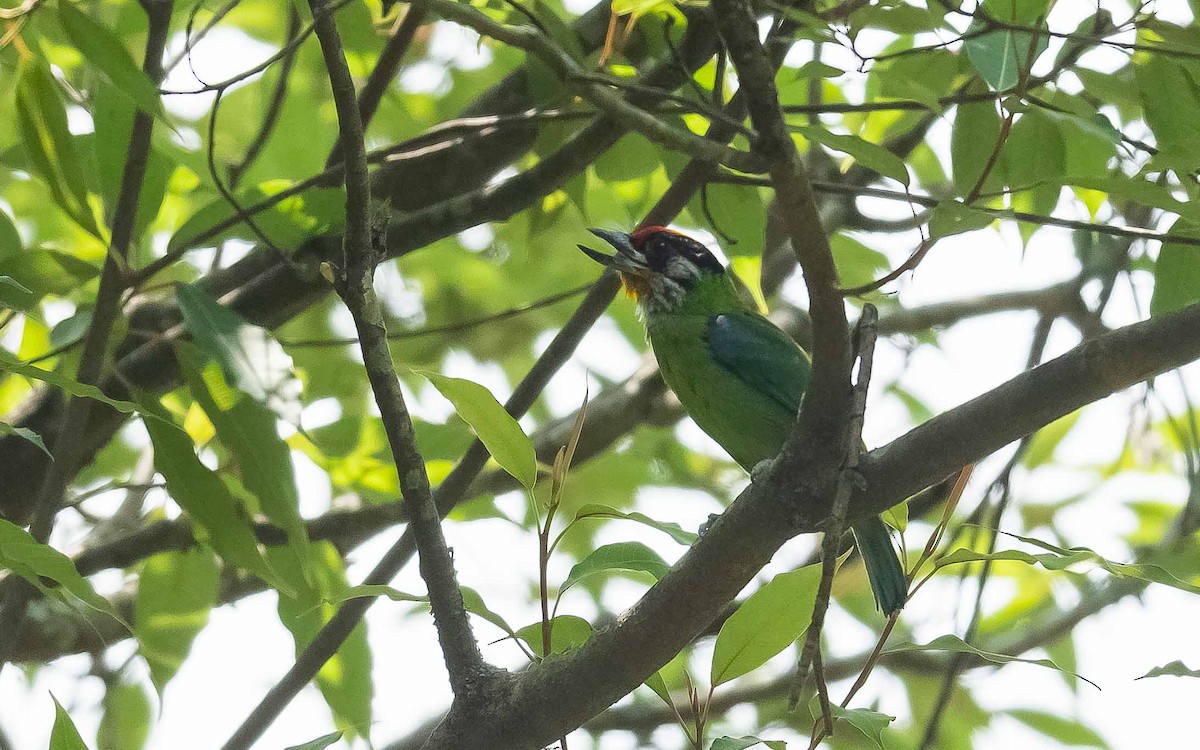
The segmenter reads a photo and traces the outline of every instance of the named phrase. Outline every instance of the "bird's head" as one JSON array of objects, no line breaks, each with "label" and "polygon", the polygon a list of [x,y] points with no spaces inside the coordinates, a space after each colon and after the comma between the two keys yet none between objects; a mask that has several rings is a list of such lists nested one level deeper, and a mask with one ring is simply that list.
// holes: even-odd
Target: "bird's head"
[{"label": "bird's head", "polygon": [[703,244],[687,236],[661,226],[646,226],[629,233],[597,229],[588,230],[615,247],[616,255],[605,255],[580,244],[579,249],[596,261],[617,271],[629,295],[637,300],[647,312],[673,310],[679,306],[688,292],[707,276],[722,276],[725,272],[724,266]]}]

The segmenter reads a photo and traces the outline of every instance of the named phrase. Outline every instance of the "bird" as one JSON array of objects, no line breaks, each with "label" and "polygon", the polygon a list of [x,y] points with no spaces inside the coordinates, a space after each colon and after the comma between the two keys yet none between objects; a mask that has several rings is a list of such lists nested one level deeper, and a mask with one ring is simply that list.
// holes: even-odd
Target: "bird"
[{"label": "bird", "polygon": [[[792,338],[747,303],[733,274],[703,243],[664,226],[643,226],[630,233],[600,229],[588,230],[617,250],[612,256],[579,244],[578,248],[595,261],[617,272],[627,293],[638,303],[662,377],[693,421],[747,471],[777,456],[788,436],[810,382],[811,363],[808,355]],[[885,523],[877,516],[854,523],[852,530],[879,609],[888,617],[904,607],[908,582]]]}]

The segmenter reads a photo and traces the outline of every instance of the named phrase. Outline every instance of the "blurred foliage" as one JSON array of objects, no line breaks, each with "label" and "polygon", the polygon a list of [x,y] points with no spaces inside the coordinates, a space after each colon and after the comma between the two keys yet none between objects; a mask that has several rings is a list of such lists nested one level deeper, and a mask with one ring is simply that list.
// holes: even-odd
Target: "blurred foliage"
[{"label": "blurred foliage", "polygon": [[[400,487],[343,309],[332,294],[299,309],[281,292],[272,331],[231,311],[229,267],[250,252],[246,272],[341,230],[345,192],[324,172],[338,126],[316,40],[288,46],[289,13],[310,24],[306,4],[242,0],[217,20],[217,3],[175,5],[162,90],[140,72],[147,18],[134,0],[33,1],[0,14],[0,409],[0,433],[47,450],[41,434],[18,423],[23,407],[48,386],[140,415],[93,454],[69,488],[83,519],[70,538],[90,548],[172,517],[186,520],[197,544],[156,548],[100,581],[79,574],[69,558],[0,518],[0,565],[46,594],[30,611],[53,636],[89,628],[87,611],[125,627],[111,593],[133,587],[130,628],[138,651],[114,670],[95,654],[104,695],[71,711],[101,713],[98,736],[85,742],[58,701],[49,747],[136,750],[152,746],[158,705],[216,606],[263,586],[276,590],[279,617],[300,652],[354,588],[344,569],[359,536],[310,538],[311,521],[398,504]],[[1154,317],[1199,302],[1200,28],[1183,14],[1169,19],[1136,2],[1110,2],[1111,10],[1049,0],[817,2],[809,12],[767,3],[762,8],[797,20],[799,44],[776,78],[791,130],[819,182],[890,190],[898,210],[874,218],[851,197],[825,190],[834,256],[846,286],[869,284],[929,237],[1016,230],[1024,246],[1047,225],[1089,219],[1074,235],[1080,284],[1099,281],[1098,312],[1123,279],[1154,285],[1145,306]],[[613,592],[648,586],[696,534],[674,521],[672,504],[643,502],[665,490],[719,507],[746,481],[734,464],[675,428],[675,404],[659,399],[597,455],[578,460],[553,498],[546,447],[534,439],[568,412],[541,398],[519,425],[499,408],[567,319],[574,295],[539,303],[596,277],[596,265],[573,249],[591,227],[632,228],[680,172],[687,158],[628,134],[510,218],[439,235],[424,247],[382,267],[377,279],[430,481],[440,483],[477,436],[493,454],[484,489],[452,511],[448,524],[503,524],[522,528],[530,545],[499,564],[528,587],[528,601],[508,604],[486,589],[464,591],[469,611],[503,630],[532,660],[558,658],[611,619]],[[1115,457],[1090,444],[1089,407],[1049,424],[1022,447],[1012,474],[992,488],[1016,493],[1004,528],[1030,536],[998,538],[960,522],[986,523],[997,493],[971,489],[934,558],[916,573],[933,577],[910,611],[940,595],[953,605],[922,612],[925,633],[974,610],[971,645],[950,634],[917,647],[906,614],[880,667],[902,679],[886,706],[906,705],[899,718],[864,705],[836,709],[832,748],[968,748],[1002,715],[1061,745],[1108,747],[1097,729],[1016,696],[1001,714],[983,708],[968,682],[939,683],[950,659],[1040,664],[1082,696],[1073,635],[1050,627],[1077,607],[1106,605],[1101,569],[1135,587],[1153,581],[1195,592],[1200,576],[1196,513],[1156,483],[1120,502],[1122,536],[1094,553],[1061,519],[1079,511],[1111,513],[1100,490],[1119,481],[1186,475],[1193,505],[1200,494],[1198,413],[1146,389]],[[513,134],[512,156],[472,183],[470,159],[432,161],[422,180],[385,188],[402,218],[436,200],[546,164],[583,127],[589,112],[538,62],[441,21],[420,25],[367,130],[368,149],[398,147],[381,169],[463,149],[496,132]],[[708,715],[710,748],[803,747],[819,707],[785,712],[786,688],[761,688],[810,621],[816,565],[763,577],[719,631],[714,650],[685,650],[636,693],[628,708],[666,715],[660,699],[713,697],[703,675],[755,706],[754,737],[742,718]],[[180,378],[167,393],[106,394],[76,381],[81,343],[92,331],[99,279],[108,252],[136,106],[155,116],[128,262],[128,288],[107,355],[116,358],[181,321],[190,341],[171,340]],[[559,0],[473,3],[501,21],[536,24],[575,59],[615,79],[627,79],[673,51],[697,3],[626,0],[587,21]],[[727,174],[690,200],[675,225],[714,236],[751,288],[768,272],[774,234],[769,189]],[[336,731],[297,748],[371,742],[372,707],[394,702],[376,694],[370,635],[361,624],[316,679]],[[632,303],[621,299],[609,309],[602,336],[584,343],[592,394],[619,395],[645,337]],[[360,86],[376,68],[405,10],[372,1],[342,3],[336,15],[351,70]],[[852,558],[837,575],[833,603],[856,629],[825,634],[836,654],[868,653],[881,626],[862,568]],[[665,123],[703,133],[713,99],[737,87],[733,70],[710,59],[673,98],[657,97]],[[906,428],[936,413],[921,385],[902,378],[872,384]],[[542,593],[554,600],[568,588],[545,651],[541,621],[514,630],[496,611],[529,610]],[[942,510],[894,512],[913,566]],[[535,534],[552,503],[556,516],[550,591],[538,591]],[[471,103],[513,74],[503,114],[534,111],[530,118],[482,123]],[[216,111],[211,85],[286,48],[292,61],[225,85]],[[1078,489],[1059,498],[1021,494],[1053,472],[1071,472]],[[1102,225],[1130,223],[1163,231],[1161,246],[1107,236]],[[917,327],[896,338],[903,355],[941,346],[940,329]],[[1045,630],[1035,660],[989,651]],[[953,583],[986,572],[991,585],[986,608]],[[529,503],[512,510],[501,469],[526,485]],[[216,26],[193,50],[204,84],[189,76],[184,39]],[[1197,676],[1179,660],[1144,675]],[[904,312],[902,300],[874,294],[885,315]],[[688,721],[669,746],[699,742]],[[927,198],[930,211],[903,202],[907,192]],[[790,284],[770,307],[798,302]],[[164,323],[153,316],[166,305],[180,314]],[[138,467],[144,452],[153,451],[154,472]],[[259,522],[280,531],[264,546]]]}]

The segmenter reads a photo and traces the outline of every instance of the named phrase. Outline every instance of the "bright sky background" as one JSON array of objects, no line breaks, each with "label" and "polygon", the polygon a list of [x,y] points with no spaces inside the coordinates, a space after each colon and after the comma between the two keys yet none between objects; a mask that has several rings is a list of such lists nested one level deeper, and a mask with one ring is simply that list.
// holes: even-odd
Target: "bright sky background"
[{"label": "bright sky background", "polygon": [[[1177,678],[1133,679],[1176,658],[1200,666],[1200,598],[1154,585],[1140,601],[1128,599],[1077,627],[1078,671],[1103,687],[1071,693],[1057,673],[1028,665],[976,670],[963,676],[987,710],[1028,707],[1080,716],[1119,750],[1183,747],[1194,734],[1200,682]],[[166,690],[165,708],[150,740],[153,748],[211,748],[222,743],[293,660],[292,638],[277,621],[273,594],[262,594],[215,610],[190,657]],[[1009,313],[971,320],[942,336],[940,350],[924,347],[906,360],[902,337],[880,342],[874,383],[900,382],[938,411],[958,405],[1022,371],[1035,318],[1034,313]],[[1024,251],[1014,227],[943,240],[918,269],[896,286],[902,304],[910,306],[990,292],[1041,287],[1075,277],[1078,268],[1067,229],[1043,228]],[[450,698],[430,618],[402,604],[378,602],[368,615],[376,678],[373,737],[380,747],[446,708]],[[539,619],[528,584],[537,569],[535,536],[497,519],[445,525],[461,582],[483,592],[490,606],[516,626]],[[9,668],[0,673],[0,724],[20,749],[45,747],[53,715],[50,691],[69,708],[85,737],[94,736],[102,688],[98,679],[77,677],[88,669],[87,657],[70,657],[40,671],[30,685],[22,671]],[[1128,560],[1131,552],[1117,538],[1135,526],[1124,502],[1145,497],[1181,502],[1187,488],[1181,477],[1146,476],[1124,478],[1093,488],[1086,503],[1066,511],[1060,524],[1073,544],[1084,544],[1115,560]],[[631,375],[639,359],[609,321],[602,319],[544,395],[558,414],[577,407],[591,370],[610,378]],[[1090,406],[1057,455],[1066,466],[1108,462],[1118,454],[1139,388]],[[920,594],[904,612],[919,641],[963,630],[973,590],[960,597],[949,580]],[[218,30],[196,49],[193,63],[206,80],[222,79],[274,51],[235,32]],[[282,748],[329,732],[329,713],[316,689],[309,686],[273,725],[257,747]],[[694,529],[721,506],[715,499],[697,492],[646,488],[638,499],[641,511]],[[1060,467],[1015,474],[1015,502],[1060,500],[1092,486],[1087,474]],[[871,395],[864,438],[871,445],[881,445],[905,431],[910,417],[898,399],[875,390]],[[431,46],[436,59],[465,67],[486,64],[489,53],[476,47],[474,34],[440,23]],[[1119,282],[1104,321],[1112,327],[1140,318],[1148,303],[1152,279],[1143,273]],[[1058,747],[1012,719],[998,716],[977,744],[983,750]],[[872,705],[905,719],[906,705],[897,680],[878,672],[853,705]],[[298,454],[294,454],[306,514],[319,513],[329,502],[328,478]],[[635,539],[652,545],[671,562],[683,549],[654,532],[625,523],[608,527],[598,543]],[[484,382],[502,402],[512,388],[497,367],[479,367],[463,354],[451,358],[452,373]],[[358,582],[400,532],[394,529],[352,553],[348,576]],[[405,90],[436,90],[444,74],[436,62],[412,66],[399,80]],[[812,537],[795,540],[781,551],[764,576],[792,568],[811,549]],[[919,238],[913,234],[867,240],[897,263],[910,253]],[[615,612],[636,601],[643,587],[619,580],[608,587],[605,604]],[[1009,452],[981,464],[963,502],[974,504]],[[1061,321],[1053,330],[1046,356],[1061,354],[1078,342],[1076,330]],[[500,643],[484,647],[485,658],[512,669],[524,663],[515,646]],[[754,726],[752,711],[730,713],[738,732],[788,740],[788,734]],[[83,530],[65,513],[54,540],[61,549],[76,550]],[[1159,394],[1175,413],[1183,410],[1178,377],[1160,378]],[[443,419],[449,410],[439,396],[422,393],[416,412]],[[677,430],[682,441],[720,451],[689,421]],[[196,116],[207,106],[199,96],[167,101],[180,114]],[[562,610],[587,617],[596,614],[582,597],[566,596]],[[394,584],[402,590],[420,592],[422,585],[411,564]],[[1159,2],[1162,15],[1184,21],[1187,3]],[[111,649],[109,664],[120,665],[135,651],[132,641]],[[828,628],[862,631],[862,625],[834,611]],[[948,152],[949,126],[943,122],[930,135],[942,154]],[[635,748],[633,736],[611,733],[603,748]],[[1200,365],[1182,370],[1192,394],[1200,393]],[[910,547],[923,545],[929,527],[914,523],[907,540]],[[759,672],[764,678],[786,668],[793,657],[787,653]],[[166,87],[185,88],[194,82],[181,65]],[[1057,15],[1092,10],[1093,3],[1058,3]],[[485,644],[501,635],[492,626],[476,621],[476,633]],[[400,273],[383,271],[383,293],[401,286]],[[707,675],[709,650],[699,649],[693,674]],[[501,498],[501,507],[516,515],[524,501],[516,495]],[[803,303],[803,285],[792,279],[785,296]],[[664,747],[679,746],[676,729],[658,733]],[[305,415],[307,426],[331,417],[318,407]],[[905,216],[905,204],[863,205]],[[1124,2],[1104,2],[1119,19],[1129,12]],[[565,578],[569,565],[558,558],[550,578]],[[468,240],[486,246],[491,233],[476,229]],[[1095,66],[1116,52],[1096,52],[1086,59]],[[1069,587],[1055,590],[1064,606],[1072,602]],[[579,733],[571,738],[571,750],[589,747]],[[991,583],[999,593],[1007,583],[1001,578]],[[142,441],[140,424],[128,432]],[[101,588],[118,579],[100,577]],[[91,127],[74,119],[77,131]],[[849,686],[834,685],[835,697]]]}]

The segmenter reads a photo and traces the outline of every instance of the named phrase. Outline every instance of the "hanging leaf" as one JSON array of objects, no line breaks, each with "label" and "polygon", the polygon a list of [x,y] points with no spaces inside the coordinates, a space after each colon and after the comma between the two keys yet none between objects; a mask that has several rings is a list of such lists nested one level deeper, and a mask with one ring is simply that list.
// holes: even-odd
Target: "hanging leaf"
[{"label": "hanging leaf", "polygon": [[337,731],[307,742],[287,748],[286,750],[324,750],[339,741],[343,737],[343,732]]},{"label": "hanging leaf", "polygon": [[[1154,289],[1150,304],[1151,316],[1160,316],[1200,302],[1200,248],[1168,241],[1163,243],[1154,266]],[[1178,219],[1167,233],[1172,237],[1200,238],[1200,225]]]},{"label": "hanging leaf", "polygon": [[886,147],[867,141],[857,135],[835,134],[822,128],[810,126],[793,126],[792,129],[800,133],[807,139],[822,145],[829,149],[850,155],[858,162],[881,175],[895,180],[905,186],[909,185],[910,179],[903,159],[890,151]]},{"label": "hanging leaf", "polygon": [[8,569],[33,585],[44,593],[64,601],[74,598],[94,609],[109,615],[128,628],[110,602],[95,591],[87,580],[77,570],[71,559],[51,546],[38,542],[24,529],[4,519],[0,519],[0,568]]},{"label": "hanging leaf", "polygon": [[471,381],[423,371],[416,373],[428,379],[443,396],[453,404],[457,413],[472,429],[499,465],[516,479],[528,490],[532,490],[536,481],[536,456],[533,445],[518,423],[485,387]]},{"label": "hanging leaf", "polygon": [[[956,636],[952,635],[943,635],[926,644],[905,644],[886,649],[883,653],[887,654],[894,653],[923,652],[933,651],[940,652],[957,653],[975,656],[989,662],[997,664],[1022,663],[1039,666],[1061,672],[1066,671],[1049,659],[1028,659],[984,651],[968,644]],[[1084,677],[1075,673],[1070,673],[1079,678],[1099,689],[1098,685]]]},{"label": "hanging leaf", "polygon": [[60,22],[67,35],[86,60],[102,72],[114,84],[115,89],[127,96],[142,110],[167,122],[157,87],[133,61],[123,44],[107,27],[95,21],[79,10],[68,0],[59,0],[57,7]]},{"label": "hanging leaf", "polygon": [[149,698],[142,686],[123,680],[107,685],[103,702],[103,714],[98,731],[97,742],[99,750],[142,750],[146,745],[154,718],[154,712]]},{"label": "hanging leaf", "polygon": [[52,454],[47,448],[41,436],[30,428],[22,427],[16,427],[0,421],[0,437],[12,434],[24,439],[38,448],[49,457],[53,458]]},{"label": "hanging leaf", "polygon": [[149,668],[152,681],[161,696],[166,685],[182,665],[190,650],[195,637],[206,626],[210,610],[218,601],[219,569],[211,551],[202,548],[179,552],[165,552],[150,556],[139,566],[139,582],[135,603],[134,633],[139,643],[139,651]]}]

